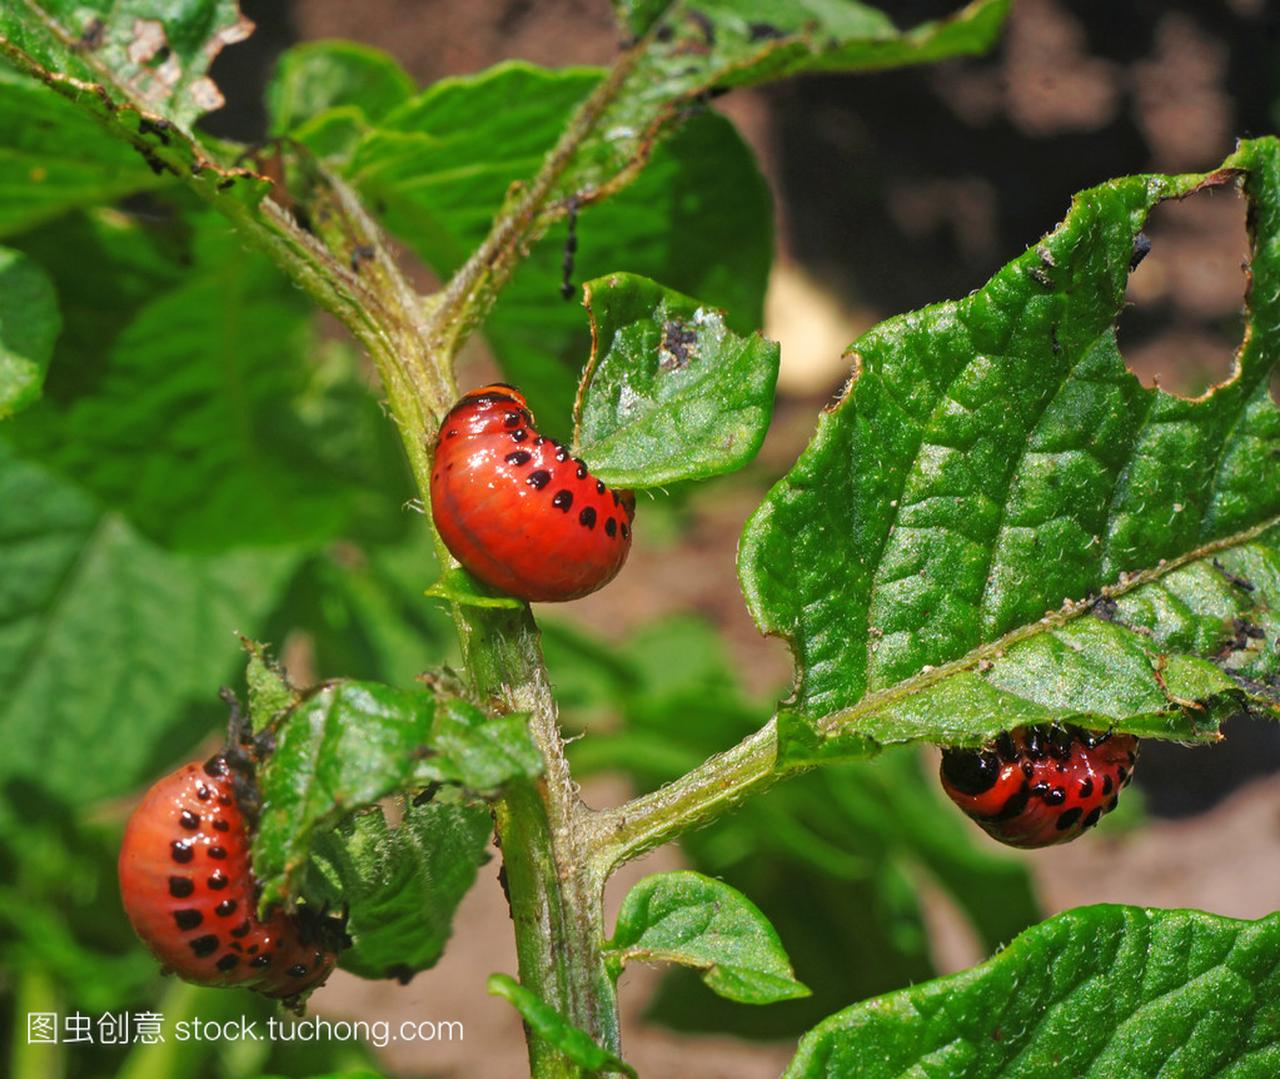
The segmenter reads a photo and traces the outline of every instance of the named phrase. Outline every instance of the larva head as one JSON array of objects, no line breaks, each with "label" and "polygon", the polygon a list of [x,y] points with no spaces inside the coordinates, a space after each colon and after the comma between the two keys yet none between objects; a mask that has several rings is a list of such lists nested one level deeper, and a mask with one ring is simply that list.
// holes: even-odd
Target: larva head
[{"label": "larva head", "polygon": [[250,835],[236,794],[237,780],[224,757],[216,756],[204,765],[188,764],[154,784],[127,822],[118,865],[123,906],[136,932],[161,963],[186,980],[202,985],[247,987],[277,997],[294,997],[321,984],[334,967],[338,935],[324,918],[275,912],[262,919],[257,914],[258,889],[250,867]]},{"label": "larva head", "polygon": [[1137,757],[1138,740],[1132,736],[1085,731],[1074,726],[1029,726],[1002,733],[991,745],[980,748],[949,748],[942,751],[941,782],[948,796],[992,837],[1013,847],[1034,848],[1070,841],[1095,825],[1102,816],[1116,807],[1120,791],[1129,784]]}]

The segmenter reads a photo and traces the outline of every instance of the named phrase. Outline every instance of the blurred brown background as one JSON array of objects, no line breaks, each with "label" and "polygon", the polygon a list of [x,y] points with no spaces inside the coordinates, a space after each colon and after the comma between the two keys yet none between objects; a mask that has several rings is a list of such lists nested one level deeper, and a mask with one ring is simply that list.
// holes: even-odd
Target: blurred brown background
[{"label": "blurred brown background", "polygon": [[[1199,171],[1215,166],[1241,137],[1280,129],[1280,10],[1265,0],[1145,2],[1018,0],[1000,48],[991,57],[871,76],[811,78],[719,100],[755,148],[773,188],[780,251],[769,291],[765,331],[784,346],[778,415],[760,461],[747,478],[711,488],[689,508],[688,530],[677,546],[639,539],[628,571],[607,592],[555,612],[611,638],[671,611],[697,611],[723,629],[751,689],[767,693],[786,683],[790,667],[783,647],[759,638],[741,606],[733,568],[735,538],[764,486],[786,469],[808,437],[817,411],[848,375],[841,353],[860,331],[888,315],[967,293],[1058,222],[1073,192],[1113,176],[1145,171]],[[1047,912],[1097,900],[1199,908],[1251,918],[1276,909],[1280,890],[1280,728],[1236,721],[1224,746],[1195,753],[1148,743],[1137,775],[1152,821],[1134,834],[1100,835],[1063,849],[1028,855]],[[213,71],[229,102],[206,126],[246,141],[262,136],[261,92],[275,55],[294,41],[349,37],[388,50],[423,84],[516,57],[551,66],[608,63],[618,44],[607,0],[361,0],[243,1],[259,29],[249,43],[224,52]],[[1148,225],[1153,251],[1130,280],[1130,305],[1119,325],[1121,348],[1143,382],[1191,395],[1228,376],[1240,332],[1246,238],[1241,200],[1221,191],[1159,208]],[[517,1076],[525,1070],[520,1024],[509,1006],[482,993],[488,972],[516,969],[505,906],[490,867],[463,907],[455,938],[441,965],[404,988],[337,977],[313,1002],[324,1015],[463,1020],[464,1043],[392,1046],[383,1054],[387,1068],[406,1075]],[[642,1074],[751,1077],[777,1074],[794,1048],[679,1036],[643,1022],[639,1015],[655,981],[652,972],[628,970],[621,983],[626,1053]],[[930,904],[938,965],[949,971],[981,959],[962,920],[939,901]],[[906,0],[886,6],[902,27],[948,12],[954,3]],[[613,903],[644,872],[678,865],[678,853],[666,850],[624,874],[609,890]],[[605,784],[585,792],[597,804],[625,797],[625,787]]]}]

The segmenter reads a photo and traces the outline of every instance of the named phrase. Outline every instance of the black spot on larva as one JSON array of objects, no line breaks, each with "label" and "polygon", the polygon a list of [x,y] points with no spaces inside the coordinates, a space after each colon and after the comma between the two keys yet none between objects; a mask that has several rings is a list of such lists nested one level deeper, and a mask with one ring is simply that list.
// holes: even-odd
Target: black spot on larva
[{"label": "black spot on larva", "polygon": [[567,513],[571,507],[573,500],[573,496],[571,492],[565,488],[556,493],[552,500],[552,506],[561,510]]},{"label": "black spot on larva", "polygon": [[199,784],[196,791],[198,799],[205,801],[212,797],[212,790],[204,784]]},{"label": "black spot on larva", "polygon": [[233,969],[239,964],[240,960],[239,956],[229,953],[218,960],[216,964],[218,970],[224,972],[228,972]]},{"label": "black spot on larva", "polygon": [[580,480],[585,479],[588,475],[588,469],[584,461],[579,458],[575,458],[574,460],[577,467],[576,470],[576,478]]},{"label": "black spot on larva", "polygon": [[1058,831],[1065,831],[1073,827],[1079,820],[1083,812],[1081,807],[1074,807],[1061,814],[1057,821],[1055,826]]},{"label": "black spot on larva", "polygon": [[596,523],[597,516],[596,511],[593,507],[587,506],[579,513],[579,523],[589,529],[593,529]]},{"label": "black spot on larva", "polygon": [[519,412],[507,412],[504,416],[504,425],[511,428],[518,427],[522,421]]},{"label": "black spot on larva", "polygon": [[1046,756],[1047,752],[1042,731],[1038,728],[1030,728],[1026,740],[1026,751],[1031,760],[1040,760]]},{"label": "black spot on larva", "polygon": [[563,443],[556,442],[555,445],[556,450],[555,455],[556,460],[560,462],[568,461],[569,457],[569,452],[567,447]]},{"label": "black spot on larva", "polygon": [[449,429],[446,433],[446,438],[455,438],[458,434],[458,429]]},{"label": "black spot on larva", "polygon": [[1018,751],[1009,732],[1005,731],[996,736],[994,747],[1001,760],[1010,764],[1018,758]]},{"label": "black spot on larva", "polygon": [[1015,818],[1023,812],[1031,795],[1030,785],[1024,783],[1019,791],[1009,797],[999,812],[992,819],[996,821],[1002,821]]},{"label": "black spot on larva", "polygon": [[534,439],[533,444],[535,446],[542,446],[546,441],[546,437],[539,435]]},{"label": "black spot on larva", "polygon": [[506,463],[515,466],[522,466],[528,463],[531,459],[531,453],[524,450],[518,450],[506,455],[505,458]]},{"label": "black spot on larva", "polygon": [[1106,811],[1110,812],[1114,810],[1118,804],[1118,795],[1111,798],[1106,807]]},{"label": "black spot on larva", "polygon": [[237,909],[237,901],[233,899],[225,899],[219,903],[215,909],[215,913],[219,916],[226,917],[232,915]]},{"label": "black spot on larva", "polygon": [[1051,756],[1060,761],[1068,761],[1072,754],[1072,736],[1069,731],[1061,727],[1052,727],[1048,739],[1048,750]]},{"label": "black spot on larva", "polygon": [[212,821],[212,826],[216,831],[223,832],[229,831],[230,826],[228,821],[221,818],[217,818]]},{"label": "black spot on larva", "polygon": [[250,961],[250,966],[256,968],[261,969],[269,966],[271,959],[270,953],[266,953],[258,955]]},{"label": "black spot on larva", "polygon": [[1067,796],[1065,788],[1061,787],[1054,787],[1048,793],[1043,796],[1043,800],[1046,805],[1053,806],[1057,806],[1064,803]]},{"label": "black spot on larva", "polygon": [[218,797],[218,804],[225,807],[231,805],[232,800],[230,796],[225,794]]},{"label": "black spot on larva", "polygon": [[550,482],[551,476],[550,471],[539,469],[531,473],[526,479],[527,484],[537,490],[540,490]]},{"label": "black spot on larva", "polygon": [[1102,807],[1098,806],[1093,809],[1085,818],[1082,824],[1082,830],[1089,829],[1097,824],[1102,814]]},{"label": "black spot on larva", "polygon": [[1050,791],[1050,786],[1046,781],[1041,781],[1031,787],[1031,794],[1034,796],[1043,797]]},{"label": "black spot on larva", "polygon": [[174,861],[178,863],[188,863],[194,858],[194,851],[187,840],[178,840],[171,843],[171,856]]},{"label": "black spot on larva", "polygon": [[611,492],[613,503],[615,507],[619,505],[620,499],[616,490]]},{"label": "black spot on larva", "polygon": [[625,539],[629,537],[629,527],[625,522],[620,525],[622,538]]},{"label": "black spot on larva", "polygon": [[173,912],[174,921],[178,928],[185,931],[194,929],[202,923],[203,919],[202,913],[198,910],[192,909],[181,909]]},{"label": "black spot on larva", "polygon": [[299,978],[305,976],[308,972],[305,964],[300,963],[290,966],[287,971],[288,975],[295,978]]},{"label": "black spot on larva", "polygon": [[222,860],[227,858],[227,851],[222,846],[210,846],[207,852],[209,858],[217,860]]},{"label": "black spot on larva", "polygon": [[596,491],[598,495],[603,495],[607,489],[605,485],[602,481],[596,480]]},{"label": "black spot on larva", "polygon": [[1020,768],[1025,778],[1029,779],[1034,775],[1035,769],[1034,764],[1029,760],[1023,760],[1020,765]]},{"label": "black spot on larva", "polygon": [[511,432],[510,436],[512,441],[518,443],[525,441],[528,436],[527,430],[523,428],[519,428]]},{"label": "black spot on larva", "polygon": [[1114,789],[1114,784],[1111,775],[1104,775],[1103,780],[1102,791],[1105,797],[1112,794]]},{"label": "black spot on larva", "polygon": [[1093,792],[1093,781],[1091,777],[1087,777],[1081,781],[1079,788],[1079,797],[1083,799],[1089,798]]},{"label": "black spot on larva", "polygon": [[242,938],[250,932],[251,928],[251,923],[249,919],[245,919],[230,931],[231,935],[236,938]]},{"label": "black spot on larva", "polygon": [[976,795],[989,790],[997,780],[1000,770],[999,760],[995,754],[988,751],[949,748],[943,750],[941,766],[942,774],[949,784],[965,794]]},{"label": "black spot on larva", "polygon": [[616,535],[617,529],[617,522],[613,517],[609,517],[605,522],[604,529],[607,535],[612,538]]},{"label": "black spot on larva", "polygon": [[322,953],[317,951],[313,953],[312,969],[318,969],[324,964],[324,957]]},{"label": "black spot on larva", "polygon": [[228,886],[229,878],[219,869],[213,871],[207,881],[208,887],[213,890],[220,890]]},{"label": "black spot on larva", "polygon": [[1124,767],[1118,767],[1116,770],[1117,781],[1123,786],[1128,774]]},{"label": "black spot on larva", "polygon": [[193,953],[198,957],[202,958],[208,956],[218,949],[219,944],[218,937],[212,934],[207,934],[190,941],[190,947]]},{"label": "black spot on larva", "polygon": [[169,894],[175,898],[186,898],[193,894],[194,890],[194,882],[189,878],[177,876],[170,876],[168,884]]}]

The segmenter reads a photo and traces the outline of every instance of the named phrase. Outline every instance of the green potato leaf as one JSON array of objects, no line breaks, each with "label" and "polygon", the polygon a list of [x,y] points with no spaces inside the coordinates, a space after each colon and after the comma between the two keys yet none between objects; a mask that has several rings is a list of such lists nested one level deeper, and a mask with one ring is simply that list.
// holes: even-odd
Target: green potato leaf
[{"label": "green potato leaf", "polygon": [[439,961],[451,932],[453,915],[488,857],[486,849],[493,826],[488,806],[436,800],[419,805],[411,801],[394,828],[379,809],[353,816],[318,838],[312,853],[306,890],[309,899],[347,910],[346,930],[353,944],[339,954],[339,965],[344,969],[365,978],[399,978],[402,982]]},{"label": "green potato leaf", "polygon": [[[811,445],[748,522],[740,546],[739,570],[749,607],[761,630],[788,638],[799,665],[796,693],[780,711],[783,766],[872,752],[886,744],[920,739],[971,745],[1018,724],[1059,720],[1176,740],[1214,740],[1221,720],[1246,707],[1275,712],[1277,567],[1280,505],[1280,415],[1268,392],[1280,345],[1280,144],[1269,138],[1243,143],[1221,169],[1203,176],[1142,176],[1113,181],[1078,195],[1064,223],[967,298],[888,320],[853,344],[854,376],[842,400],[823,415]],[[1141,387],[1122,361],[1114,335],[1138,231],[1156,203],[1238,179],[1249,202],[1253,247],[1246,333],[1234,376],[1201,399],[1189,400]]]},{"label": "green potato leaf", "polygon": [[777,933],[764,914],[739,891],[721,881],[689,870],[650,875],[635,885],[624,899],[613,937],[605,951],[618,973],[627,962],[670,962],[699,969],[706,985],[719,995],[742,1004],[764,1004],[809,995],[809,990],[797,980]]},{"label": "green potato leaf", "polygon": [[743,338],[729,331],[722,313],[649,280],[629,274],[616,274],[584,285],[594,348],[581,382],[576,413],[575,449],[590,463],[593,472],[610,484],[633,489],[708,477],[740,468],[755,456],[768,429],[779,362],[779,347],[757,334]]},{"label": "green potato leaf", "polygon": [[418,791],[433,783],[452,783],[477,792],[492,792],[510,779],[534,777],[543,764],[521,714],[490,717],[466,702],[441,698],[423,688],[403,690],[371,682],[341,681],[318,687],[275,723],[275,748],[259,771],[262,805],[254,841],[253,865],[262,886],[262,905],[293,899],[317,838],[355,811],[371,806],[389,795]]},{"label": "green potato leaf", "polygon": [[[20,459],[0,440],[0,676],[6,688],[0,707],[0,733],[11,747],[0,764],[0,792],[14,779],[33,784],[49,797],[82,806],[101,798],[122,795],[191,748],[209,730],[214,688],[231,674],[239,646],[233,630],[255,631],[277,602],[299,561],[296,551],[246,548],[207,555],[171,553],[151,544],[118,515],[105,510],[80,488],[42,467]],[[111,746],[111,768],[85,769],[85,746]],[[0,794],[1,816],[7,796]]]},{"label": "green potato leaf", "polygon": [[857,1004],[829,1018],[804,1037],[784,1079],[859,1076],[875,1079],[913,1075],[1010,1079],[1058,1074],[1100,1079],[1113,1076],[1264,1077],[1280,1069],[1280,914],[1250,923],[1200,912],[1102,905],[1069,910],[1025,932],[992,959],[975,968]]}]

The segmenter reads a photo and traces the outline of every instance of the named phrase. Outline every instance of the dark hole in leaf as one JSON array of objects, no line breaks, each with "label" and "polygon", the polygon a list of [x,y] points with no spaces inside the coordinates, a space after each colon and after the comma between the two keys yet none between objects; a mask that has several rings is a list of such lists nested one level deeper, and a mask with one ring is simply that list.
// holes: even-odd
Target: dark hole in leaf
[{"label": "dark hole in leaf", "polygon": [[1244,199],[1226,186],[1206,190],[1185,200],[1164,202],[1153,210],[1142,233],[1151,246],[1145,253],[1135,244],[1136,265],[1129,275],[1125,310],[1118,324],[1119,345],[1128,366],[1147,388],[1157,384],[1167,392],[1191,398],[1232,377],[1235,355],[1244,330],[1243,302],[1246,279],[1242,269],[1249,256]]}]

